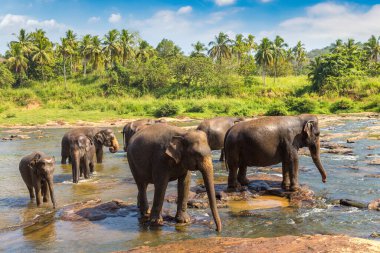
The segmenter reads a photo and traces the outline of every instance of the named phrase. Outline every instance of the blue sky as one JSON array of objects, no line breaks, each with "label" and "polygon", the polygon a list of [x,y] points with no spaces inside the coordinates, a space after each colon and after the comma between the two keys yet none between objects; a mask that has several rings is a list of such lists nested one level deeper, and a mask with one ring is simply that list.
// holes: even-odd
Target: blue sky
[{"label": "blue sky", "polygon": [[233,37],[238,33],[255,35],[257,42],[265,36],[272,38],[280,34],[292,47],[299,39],[303,42],[308,50],[325,46],[339,38],[346,39],[350,37],[360,41],[365,41],[373,34],[380,36],[380,4],[375,1],[326,1],[240,0],[220,0],[162,1],[158,0],[140,1],[133,1],[111,0],[107,1],[83,0],[0,0],[0,53],[4,53],[7,48],[7,43],[12,40],[20,28],[25,28],[30,31],[40,28],[45,29],[49,37],[54,41],[58,41],[67,29],[73,29],[80,37],[87,33],[103,36],[106,31],[115,28],[119,29],[124,28],[134,31],[139,32],[140,36],[154,46],[163,38],[171,39],[187,53],[191,52],[191,44],[199,40],[206,44],[220,31],[226,32]]}]

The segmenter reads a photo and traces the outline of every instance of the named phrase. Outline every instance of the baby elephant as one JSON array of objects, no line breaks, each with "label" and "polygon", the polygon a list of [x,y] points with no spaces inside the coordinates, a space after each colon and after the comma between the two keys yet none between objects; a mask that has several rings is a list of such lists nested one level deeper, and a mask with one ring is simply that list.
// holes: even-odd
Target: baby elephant
[{"label": "baby elephant", "polygon": [[73,183],[78,183],[80,176],[84,175],[84,178],[89,178],[90,172],[94,172],[94,160],[96,149],[94,144],[90,138],[83,134],[78,134],[80,135],[72,136],[70,143],[70,150],[71,154],[70,155],[72,159],[72,169]]},{"label": "baby elephant", "polygon": [[53,175],[55,163],[55,158],[48,156],[42,152],[34,152],[22,158],[19,165],[19,170],[24,181],[29,191],[30,197],[32,199],[34,199],[36,195],[37,206],[41,206],[41,193],[43,198],[43,202],[48,202],[50,197],[54,208],[56,207],[56,203],[54,195],[53,180]]}]

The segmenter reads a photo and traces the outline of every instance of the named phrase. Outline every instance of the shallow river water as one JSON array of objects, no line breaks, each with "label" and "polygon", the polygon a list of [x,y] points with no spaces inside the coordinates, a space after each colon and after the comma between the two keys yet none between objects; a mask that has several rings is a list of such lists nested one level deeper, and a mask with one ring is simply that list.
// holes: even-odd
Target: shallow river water
[{"label": "shallow river water", "polygon": [[[58,212],[53,212],[50,203],[37,208],[35,203],[30,203],[28,191],[19,174],[18,165],[21,158],[30,152],[39,150],[55,156],[57,161],[54,177],[56,198],[58,203],[58,209],[65,205],[83,200],[100,198],[104,201],[119,199],[136,202],[137,188],[132,179],[125,153],[110,154],[106,148],[103,164],[95,166],[96,173],[93,178],[75,185],[71,183],[71,166],[60,164],[60,139],[68,129],[43,129],[39,132],[24,129],[31,139],[0,142],[0,251],[20,251],[29,252],[33,251],[66,252],[103,252],[121,250],[143,245],[156,245],[168,242],[201,237],[217,236],[213,225],[164,226],[157,229],[149,229],[139,223],[137,214],[131,214],[124,217],[112,217],[99,221],[73,222],[60,220]],[[333,234],[337,233],[366,238],[373,232],[380,232],[380,213],[375,211],[361,210],[351,207],[345,207],[324,204],[317,208],[309,209],[300,209],[287,207],[255,210],[251,217],[239,217],[236,213],[237,206],[219,209],[223,225],[223,231],[219,236],[250,237],[272,237],[286,235],[317,234]],[[380,140],[363,139],[349,145],[353,147],[353,155],[344,155],[322,154],[322,161],[328,174],[328,182],[322,185],[319,173],[313,164],[310,157],[300,156],[300,183],[309,185],[311,189],[327,203],[332,199],[348,198],[366,202],[380,197],[380,178],[364,177],[368,174],[380,174],[379,165],[368,165],[368,159],[375,157],[380,158]],[[374,118],[358,121],[347,121],[342,124],[322,129],[322,132],[341,133],[363,131],[366,127],[379,124]],[[223,177],[227,175],[223,165],[218,160],[219,152],[213,152],[215,177]],[[208,220],[212,219],[209,209],[190,209],[189,214],[199,219]],[[16,227],[36,217],[35,216],[51,212],[42,222],[29,226]],[[175,192],[177,183],[170,183],[167,193]],[[165,203],[165,208],[170,208],[174,216],[175,208],[174,204]],[[0,137],[9,136],[5,129],[0,129]],[[200,173],[193,173],[193,186],[197,178],[201,178]],[[335,138],[334,142],[346,142],[345,138]],[[152,201],[152,187],[150,187],[148,198]],[[255,203],[246,203],[251,209],[255,209]],[[250,168],[248,173],[258,173],[255,168]],[[117,135],[120,145],[122,141],[121,133]],[[375,149],[369,150],[367,146],[377,146]]]}]

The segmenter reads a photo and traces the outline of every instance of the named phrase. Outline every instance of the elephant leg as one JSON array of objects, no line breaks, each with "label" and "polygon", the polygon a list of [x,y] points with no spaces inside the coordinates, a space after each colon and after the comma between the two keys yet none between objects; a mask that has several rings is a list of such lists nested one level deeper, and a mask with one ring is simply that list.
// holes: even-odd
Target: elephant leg
[{"label": "elephant leg", "polygon": [[143,217],[148,217],[149,211],[149,206],[146,192],[147,188],[147,184],[145,183],[137,183],[138,191],[138,195],[137,200],[139,209],[142,216]]},{"label": "elephant leg", "polygon": [[165,194],[167,188],[168,182],[169,181],[167,177],[162,176],[162,178],[155,180],[154,187],[155,188],[154,193],[154,197],[153,204],[150,216],[150,220],[152,225],[161,225],[163,224],[163,220],[161,214],[161,212],[164,200]]},{"label": "elephant leg", "polygon": [[101,145],[99,146],[97,146],[96,149],[96,155],[97,163],[102,163],[103,157],[103,146]]},{"label": "elephant leg", "polygon": [[224,148],[222,148],[221,151],[221,153],[219,161],[224,161]]},{"label": "elephant leg", "polygon": [[33,187],[27,186],[30,196],[30,199],[34,199],[35,197],[34,190],[33,192]]},{"label": "elephant leg", "polygon": [[40,206],[42,201],[40,200],[42,199],[41,192],[41,180],[35,180],[38,181],[34,183],[34,187],[36,198],[37,207],[38,206]]},{"label": "elephant leg", "polygon": [[44,203],[48,202],[49,198],[48,197],[50,196],[47,196],[48,188],[47,183],[44,179],[44,181],[42,181],[41,185],[41,189],[43,200]]},{"label": "elephant leg", "polygon": [[239,169],[237,177],[238,182],[243,186],[245,186],[249,184],[249,181],[246,175],[247,171],[247,166],[245,165],[239,165]]},{"label": "elephant leg", "polygon": [[94,171],[94,163],[92,160],[89,164],[90,171],[91,175]]},{"label": "elephant leg", "polygon": [[178,193],[177,206],[177,212],[175,217],[177,222],[182,223],[187,223],[191,221],[191,219],[187,212],[187,207],[188,197],[190,189],[191,172],[189,171],[188,171],[185,176],[179,178],[178,181],[177,189]]},{"label": "elephant leg", "polygon": [[282,172],[283,178],[281,188],[287,191],[290,189],[290,179],[289,170],[289,166],[288,162],[284,161],[282,163]]},{"label": "elephant leg", "polygon": [[299,165],[298,158],[297,154],[293,154],[289,169],[290,179],[290,190],[292,191],[296,191],[299,189],[298,176],[298,169]]}]

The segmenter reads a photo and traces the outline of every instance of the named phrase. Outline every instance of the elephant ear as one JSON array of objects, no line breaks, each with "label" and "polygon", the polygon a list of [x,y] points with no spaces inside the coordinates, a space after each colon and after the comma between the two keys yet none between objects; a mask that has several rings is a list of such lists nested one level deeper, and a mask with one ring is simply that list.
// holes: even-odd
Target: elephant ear
[{"label": "elephant ear", "polygon": [[83,149],[87,152],[89,151],[92,144],[92,141],[88,138],[84,136],[80,136],[82,137],[79,137],[78,142],[78,146],[82,149]]},{"label": "elephant ear", "polygon": [[314,134],[313,130],[314,128],[315,121],[310,120],[308,121],[307,121],[305,125],[303,130],[304,132],[305,133],[306,133],[309,138],[313,136]]},{"label": "elephant ear", "polygon": [[29,164],[29,166],[33,167],[40,161],[41,157],[42,156],[38,153],[36,153],[34,157],[32,159]]},{"label": "elephant ear", "polygon": [[173,159],[177,165],[181,160],[182,157],[183,143],[184,138],[181,136],[173,136],[165,152],[166,154],[167,155]]},{"label": "elephant ear", "polygon": [[98,143],[103,144],[105,140],[104,137],[103,132],[101,131],[99,132],[96,134],[95,134],[94,138]]}]

